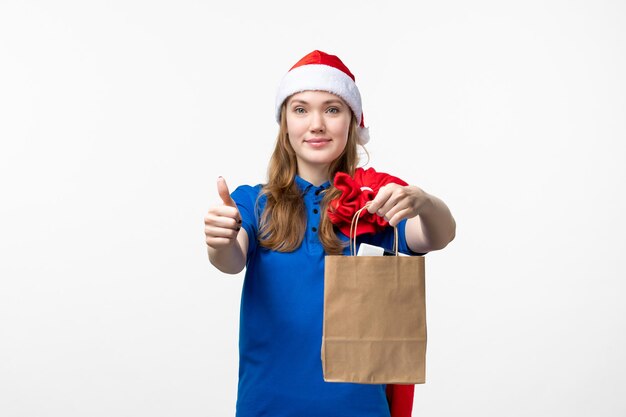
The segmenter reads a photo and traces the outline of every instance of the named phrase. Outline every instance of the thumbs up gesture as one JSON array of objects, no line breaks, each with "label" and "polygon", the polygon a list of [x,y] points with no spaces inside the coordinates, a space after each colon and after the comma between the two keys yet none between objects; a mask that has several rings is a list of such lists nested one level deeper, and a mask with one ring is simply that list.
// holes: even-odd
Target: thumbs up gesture
[{"label": "thumbs up gesture", "polygon": [[222,204],[211,207],[205,217],[205,228],[206,242],[209,247],[215,249],[220,249],[234,245],[237,241],[237,236],[241,226],[241,217],[235,201],[230,196],[229,190],[224,178],[219,177],[217,183],[217,190],[222,202]]}]

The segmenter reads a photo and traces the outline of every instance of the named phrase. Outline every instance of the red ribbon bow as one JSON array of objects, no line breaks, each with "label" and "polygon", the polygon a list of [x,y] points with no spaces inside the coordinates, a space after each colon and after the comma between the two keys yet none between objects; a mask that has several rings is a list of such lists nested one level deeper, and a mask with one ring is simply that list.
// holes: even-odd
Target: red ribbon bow
[{"label": "red ribbon bow", "polygon": [[[376,172],[373,167],[367,169],[357,168],[353,178],[342,172],[337,172],[334,179],[334,186],[341,191],[340,197],[331,201],[328,210],[329,220],[338,227],[343,234],[350,237],[350,227],[354,214],[376,196],[380,188],[386,184],[393,183],[405,186],[409,184],[398,178],[382,172]],[[359,217],[358,229],[354,234],[375,233],[381,231],[388,225],[387,221],[382,217],[364,210]]]}]

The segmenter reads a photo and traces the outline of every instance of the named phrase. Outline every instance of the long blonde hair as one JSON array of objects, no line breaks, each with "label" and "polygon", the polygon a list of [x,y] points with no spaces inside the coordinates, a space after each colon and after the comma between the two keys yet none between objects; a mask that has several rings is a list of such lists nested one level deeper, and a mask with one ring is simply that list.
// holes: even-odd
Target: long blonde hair
[{"label": "long blonde hair", "polygon": [[[295,180],[297,172],[297,159],[288,137],[285,111],[286,107],[284,102],[281,109],[280,126],[275,147],[270,159],[268,167],[268,182],[263,186],[259,196],[267,196],[267,202],[259,223],[259,241],[261,246],[280,252],[291,252],[299,247],[304,237],[306,226],[306,214],[303,196]],[[358,128],[356,118],[352,114],[346,147],[340,156],[330,164],[329,171],[330,187],[323,191],[324,195],[320,207],[320,223],[318,233],[319,238],[327,254],[339,255],[348,244],[337,237],[333,225],[328,217],[326,209],[330,201],[340,196],[341,192],[333,186],[332,181],[337,172],[344,172],[353,177],[359,161],[357,149],[358,139]]]}]

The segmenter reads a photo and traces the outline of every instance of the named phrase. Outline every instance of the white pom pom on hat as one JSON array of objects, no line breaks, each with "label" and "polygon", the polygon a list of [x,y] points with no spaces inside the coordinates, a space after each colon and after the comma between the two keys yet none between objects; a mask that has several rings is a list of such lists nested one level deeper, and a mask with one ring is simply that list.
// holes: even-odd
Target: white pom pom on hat
[{"label": "white pom pom on hat", "polygon": [[328,54],[319,50],[315,50],[302,58],[287,72],[281,81],[277,91],[275,111],[276,119],[280,124],[280,115],[281,107],[285,99],[293,94],[304,91],[311,90],[327,91],[340,97],[348,104],[358,120],[360,120],[358,136],[360,145],[366,144],[369,140],[369,129],[365,127],[360,93],[355,83],[355,77],[337,56]]}]

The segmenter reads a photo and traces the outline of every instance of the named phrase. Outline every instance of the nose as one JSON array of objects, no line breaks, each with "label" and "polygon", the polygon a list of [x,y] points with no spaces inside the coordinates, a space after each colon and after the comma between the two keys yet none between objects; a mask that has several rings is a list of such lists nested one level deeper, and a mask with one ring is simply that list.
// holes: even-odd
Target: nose
[{"label": "nose", "polygon": [[313,132],[323,132],[325,128],[324,118],[322,113],[318,111],[312,111],[311,114],[310,130]]}]

